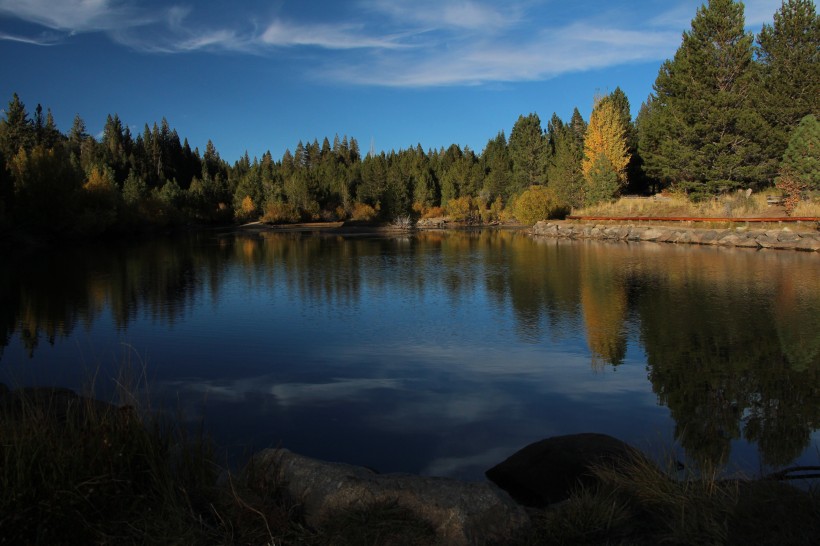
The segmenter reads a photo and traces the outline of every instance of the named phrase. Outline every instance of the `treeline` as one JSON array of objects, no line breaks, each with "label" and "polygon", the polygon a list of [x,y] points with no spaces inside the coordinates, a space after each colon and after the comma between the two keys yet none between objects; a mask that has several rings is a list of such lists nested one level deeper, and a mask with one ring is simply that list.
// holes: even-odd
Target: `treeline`
[{"label": "treeline", "polygon": [[293,222],[301,220],[391,220],[402,215],[431,216],[446,214],[461,221],[486,222],[513,216],[526,224],[627,193],[646,193],[668,188],[701,198],[741,188],[762,189],[781,181],[784,190],[795,192],[820,188],[820,168],[817,164],[818,114],[820,103],[820,19],[811,0],[786,0],[756,38],[745,30],[743,4],[730,0],[712,0],[699,9],[674,58],[663,63],[652,93],[633,122],[627,97],[618,87],[611,94],[597,97],[588,123],[576,108],[568,122],[553,114],[545,130],[537,113],[518,117],[508,138],[503,131],[489,141],[481,153],[456,145],[426,152],[421,146],[363,157],[356,139],[347,137],[300,142],[277,160],[268,152],[251,160],[247,153],[232,165],[223,160],[209,140],[204,153],[190,147],[165,120],[134,135],[116,114],[107,118],[101,140],[89,136],[79,115],[67,134],[57,130],[51,112],[38,105],[31,116],[15,93],[0,123],[0,184],[0,225],[39,233],[89,235],[192,222],[203,223],[263,219],[269,222]]}]

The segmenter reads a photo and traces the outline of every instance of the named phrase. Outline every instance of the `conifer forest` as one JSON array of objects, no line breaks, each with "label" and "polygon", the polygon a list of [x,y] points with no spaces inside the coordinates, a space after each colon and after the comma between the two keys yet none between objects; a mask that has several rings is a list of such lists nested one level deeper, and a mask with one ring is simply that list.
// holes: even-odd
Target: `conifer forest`
[{"label": "conifer forest", "polygon": [[731,0],[710,0],[699,8],[675,55],[661,64],[651,95],[634,111],[620,87],[605,95],[578,98],[595,104],[587,121],[576,108],[569,120],[554,115],[545,120],[535,113],[519,115],[508,135],[500,130],[480,152],[454,144],[446,148],[424,150],[420,145],[378,153],[364,153],[355,137],[340,134],[301,141],[278,158],[269,153],[228,162],[209,140],[204,150],[193,148],[163,119],[134,132],[114,113],[108,116],[100,139],[89,135],[80,114],[67,130],[56,127],[51,110],[39,104],[30,109],[16,93],[10,99],[0,122],[0,230],[29,233],[48,238],[128,234],[161,227],[256,221],[287,223],[306,221],[391,221],[396,218],[446,215],[461,222],[484,223],[514,217],[525,223],[627,194],[677,191],[696,201],[740,189],[763,190],[779,184],[820,191],[820,124],[820,19],[812,0],[786,0],[756,35],[746,30],[742,3]]}]

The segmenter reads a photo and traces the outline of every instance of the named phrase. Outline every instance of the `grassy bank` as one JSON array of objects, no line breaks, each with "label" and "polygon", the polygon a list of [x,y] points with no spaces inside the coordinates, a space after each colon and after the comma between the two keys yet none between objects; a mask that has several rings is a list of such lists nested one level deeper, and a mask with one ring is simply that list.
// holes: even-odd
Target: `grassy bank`
[{"label": "grassy bank", "polygon": [[[584,216],[627,216],[711,218],[716,217],[745,218],[785,216],[785,209],[781,206],[768,204],[768,199],[773,194],[763,193],[755,194],[735,193],[700,202],[690,201],[686,196],[673,194],[649,198],[637,198],[625,197],[613,202],[607,202],[573,211],[573,215]],[[820,196],[815,195],[798,203],[791,216],[796,217],[820,217]]]},{"label": "grassy bank", "polygon": [[[435,534],[431,526],[397,505],[383,504],[338,514],[318,530],[306,527],[297,500],[286,497],[283,486],[271,480],[269,469],[250,466],[239,472],[229,473],[219,463],[216,448],[204,434],[191,435],[173,418],[145,410],[128,398],[129,406],[115,406],[54,388],[0,392],[0,544],[351,544],[435,544]],[[650,465],[636,463],[623,472],[602,467],[595,470],[602,485],[594,489],[579,489],[569,500],[542,511],[532,511],[534,525],[520,536],[509,538],[509,545],[569,544],[811,544],[820,533],[820,496],[816,490],[800,491],[777,482],[722,482],[714,478],[673,480]]]}]

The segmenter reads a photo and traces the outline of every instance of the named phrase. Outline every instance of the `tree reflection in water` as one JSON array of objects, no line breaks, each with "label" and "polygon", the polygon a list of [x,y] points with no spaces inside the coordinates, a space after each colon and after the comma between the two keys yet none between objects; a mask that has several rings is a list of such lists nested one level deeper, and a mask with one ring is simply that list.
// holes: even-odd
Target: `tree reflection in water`
[{"label": "tree reflection in water", "polygon": [[810,434],[820,426],[820,257],[814,254],[683,247],[670,245],[576,242],[532,238],[512,231],[426,232],[402,238],[284,233],[197,235],[115,246],[96,246],[11,253],[0,265],[0,351],[16,337],[32,357],[43,340],[51,344],[70,337],[79,325],[89,326],[108,313],[121,332],[141,313],[148,313],[158,325],[170,325],[184,320],[189,308],[200,298],[220,299],[227,277],[261,289],[282,285],[290,296],[320,305],[364,306],[371,291],[386,292],[397,298],[439,290],[447,293],[447,304],[455,309],[463,298],[486,297],[488,314],[512,310],[518,343],[559,342],[583,330],[594,370],[622,364],[631,343],[645,350],[647,375],[659,403],[669,408],[676,425],[675,436],[691,459],[704,469],[725,463],[733,440],[742,438],[757,445],[764,465],[785,465],[810,445]]}]

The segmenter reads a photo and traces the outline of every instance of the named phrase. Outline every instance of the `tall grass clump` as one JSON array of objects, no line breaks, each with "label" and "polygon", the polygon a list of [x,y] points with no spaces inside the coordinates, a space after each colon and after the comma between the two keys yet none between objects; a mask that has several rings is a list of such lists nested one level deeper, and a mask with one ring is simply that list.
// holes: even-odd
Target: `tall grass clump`
[{"label": "tall grass clump", "polygon": [[215,527],[208,514],[217,473],[209,443],[201,439],[190,439],[168,420],[153,416],[145,423],[134,407],[118,407],[89,398],[81,397],[65,389],[19,389],[0,394],[0,534],[8,544],[71,544],[202,543]]},{"label": "tall grass clump", "polygon": [[797,202],[793,210],[791,215],[797,217],[807,217],[820,218],[820,191],[817,191],[807,197]]},{"label": "tall grass clump", "polygon": [[579,487],[568,500],[546,509],[536,516],[530,534],[518,542],[523,545],[651,545],[660,544],[683,545],[813,545],[820,534],[820,493],[815,489],[804,491],[775,480],[721,479],[717,472],[702,472],[675,479],[648,460],[636,458],[616,466],[602,464],[592,468],[598,485]]}]

